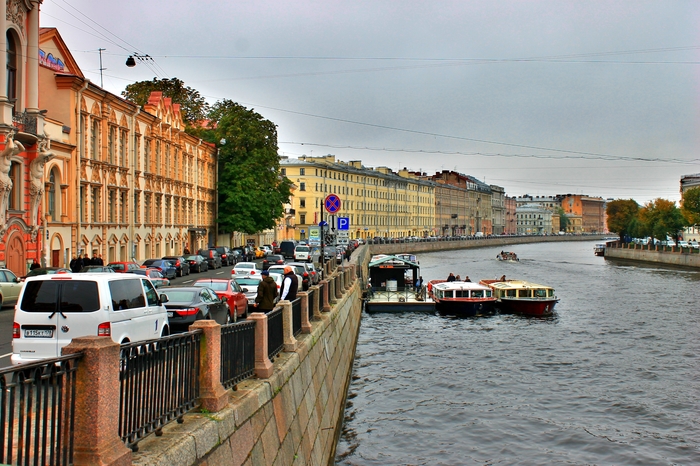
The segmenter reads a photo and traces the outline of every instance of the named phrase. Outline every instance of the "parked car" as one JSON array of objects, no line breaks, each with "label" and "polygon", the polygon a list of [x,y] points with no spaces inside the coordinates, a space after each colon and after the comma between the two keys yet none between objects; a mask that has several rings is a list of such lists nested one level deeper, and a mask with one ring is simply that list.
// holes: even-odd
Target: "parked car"
[{"label": "parked car", "polygon": [[700,249],[700,243],[694,240],[690,240],[692,241],[689,241],[690,246],[695,249]]},{"label": "parked car", "polygon": [[689,248],[691,247],[689,243],[688,242],[683,240],[679,240],[677,244],[678,247],[683,248]]},{"label": "parked car", "polygon": [[294,250],[296,246],[296,242],[292,240],[285,240],[280,242],[280,253],[287,259],[294,259]]},{"label": "parked car", "polygon": [[176,276],[182,277],[190,274],[189,262],[185,260],[183,256],[167,256],[162,258],[162,259],[171,261],[176,270]]},{"label": "parked car", "polygon": [[262,257],[265,258],[269,254],[271,254],[271,250],[264,246],[260,246],[257,248],[262,254],[261,258]]},{"label": "parked car", "polygon": [[171,279],[175,278],[177,274],[176,269],[172,262],[173,261],[161,259],[148,259],[142,263],[142,268],[155,268],[161,272],[166,278]]},{"label": "parked car", "polygon": [[[309,281],[307,276],[306,280],[303,276],[303,269],[296,266],[292,266],[298,279],[299,291],[304,291],[308,289],[308,285]],[[268,270],[271,276],[277,280],[277,276],[283,277],[285,265],[281,266],[271,266]]]},{"label": "parked car", "polygon": [[317,284],[320,280],[320,275],[313,264],[308,262],[289,262],[288,264],[296,267],[303,268],[304,272],[303,277],[309,281],[309,286]]},{"label": "parked car", "polygon": [[124,273],[133,270],[139,269],[142,267],[138,263],[131,261],[127,261],[123,262],[111,262],[106,265],[113,269],[117,273]]},{"label": "parked car", "polygon": [[297,245],[294,250],[293,257],[295,261],[311,261],[311,250],[309,246],[305,245]]},{"label": "parked car", "polygon": [[154,268],[139,268],[141,269],[131,270],[125,273],[128,273],[145,276],[149,278],[153,284],[155,288],[159,288],[163,287],[170,286],[170,280],[163,276],[161,272]]},{"label": "parked car", "polygon": [[210,279],[200,279],[194,282],[192,286],[203,286],[212,289],[221,299],[225,298],[229,308],[230,320],[235,322],[239,319],[243,319],[247,318],[248,312],[248,301],[243,291],[235,281],[230,279],[221,279],[214,278]]},{"label": "parked car", "polygon": [[209,249],[215,249],[221,258],[222,266],[229,266],[235,264],[234,259],[231,254],[231,250],[225,246],[216,246]]},{"label": "parked car", "polygon": [[116,273],[111,267],[107,266],[91,265],[87,265],[89,266],[85,266],[78,272],[81,273]]},{"label": "parked car", "polygon": [[222,263],[221,258],[218,252],[214,249],[200,249],[197,253],[206,259],[208,263],[209,269],[217,269],[222,267]]},{"label": "parked car", "polygon": [[192,272],[200,273],[209,269],[207,260],[200,255],[190,255],[185,258],[189,265]]},{"label": "parked car", "polygon": [[220,299],[212,289],[206,287],[194,286],[183,286],[179,287],[166,287],[161,290],[163,296],[167,296],[168,301],[165,304],[170,324],[173,330],[187,330],[188,327],[197,320],[212,319],[221,324],[227,323],[230,319],[229,311],[226,302]]},{"label": "parked car", "polygon": [[284,258],[282,255],[276,254],[271,254],[273,255],[269,255],[263,260],[262,265],[263,270],[267,270],[268,269],[270,265],[283,265],[284,263]]},{"label": "parked car", "polygon": [[[232,280],[238,284],[246,296],[248,301],[249,306],[254,306],[257,295],[257,288],[263,277],[260,273],[255,275],[237,275],[232,277]],[[282,280],[282,275],[278,274],[270,274],[270,276],[276,283],[279,294]],[[275,300],[275,302],[279,300],[279,295]]]},{"label": "parked car", "polygon": [[30,271],[27,275],[21,278],[21,280],[25,280],[25,279],[30,277],[44,275],[48,274],[67,273],[72,273],[70,269],[61,267],[42,267]]},{"label": "parked car", "polygon": [[0,269],[0,307],[4,307],[16,303],[22,287],[21,281],[13,272],[8,269]]},{"label": "parked car", "polygon": [[151,281],[133,274],[109,273],[105,274],[54,274],[31,277],[26,280],[15,309],[11,360],[14,365],[46,358],[55,358],[61,355],[61,348],[67,345],[74,338],[89,335],[109,337],[117,343],[132,342],[155,339],[169,335],[168,317],[163,303],[167,298],[159,295]]},{"label": "parked car", "polygon": [[259,274],[263,271],[259,267],[257,263],[253,262],[240,262],[235,265],[231,272],[232,276],[235,275],[254,275]]}]

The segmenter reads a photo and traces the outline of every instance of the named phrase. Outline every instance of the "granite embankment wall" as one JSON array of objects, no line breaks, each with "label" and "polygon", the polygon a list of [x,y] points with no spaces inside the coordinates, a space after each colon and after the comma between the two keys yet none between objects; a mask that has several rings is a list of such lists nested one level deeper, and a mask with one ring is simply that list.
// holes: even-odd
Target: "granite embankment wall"
[{"label": "granite embankment wall", "polygon": [[581,241],[595,241],[604,238],[604,235],[553,235],[551,236],[514,236],[492,237],[486,239],[449,241],[420,242],[381,244],[371,244],[370,247],[372,254],[386,254],[415,253],[448,250],[452,250],[485,247],[500,247],[517,244],[537,243],[546,242]]},{"label": "granite embankment wall", "polygon": [[[359,329],[361,312],[361,281],[356,278],[341,296],[331,296],[331,310],[322,314],[320,320],[312,322],[311,333],[298,335],[296,348],[291,352],[283,351],[275,361],[272,375],[265,379],[249,379],[239,384],[236,391],[230,391],[228,405],[222,410],[215,413],[190,412],[182,424],[172,423],[164,427],[162,437],[150,436],[139,444],[140,450],[132,456],[132,464],[169,466],[176,465],[325,465],[333,463],[335,448],[342,424],[345,401],[350,379]],[[367,248],[362,248],[352,262],[366,262]]]},{"label": "granite embankment wall", "polygon": [[648,248],[637,244],[636,248],[618,247],[607,247],[605,253],[606,258],[630,260],[665,264],[677,266],[700,268],[700,253],[695,252],[691,249],[685,248],[669,248],[663,249],[657,246],[655,249],[649,250]]}]

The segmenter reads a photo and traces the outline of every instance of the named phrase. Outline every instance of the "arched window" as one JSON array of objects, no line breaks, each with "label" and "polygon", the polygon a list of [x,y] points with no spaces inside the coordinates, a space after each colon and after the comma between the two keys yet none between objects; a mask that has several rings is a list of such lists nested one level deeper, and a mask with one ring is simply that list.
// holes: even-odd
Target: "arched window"
[{"label": "arched window", "polygon": [[12,181],[12,187],[9,200],[8,206],[8,210],[14,210],[16,211],[21,210],[21,202],[20,195],[21,191],[22,169],[22,164],[12,161],[9,175]]},{"label": "arched window", "polygon": [[92,121],[91,140],[91,153],[92,159],[97,160],[99,159],[99,146],[98,148],[99,140],[99,123],[96,119]]},{"label": "arched window", "polygon": [[56,205],[56,201],[58,185],[56,182],[57,177],[55,170],[51,170],[49,177],[48,196],[48,201],[47,212],[51,217],[55,222],[57,218]]},{"label": "arched window", "polygon": [[9,101],[13,103],[13,111],[12,109],[13,116],[16,111],[17,89],[17,52],[16,54],[17,46],[14,36],[11,31],[7,31],[6,36],[6,42],[7,50],[6,54],[7,94]]}]

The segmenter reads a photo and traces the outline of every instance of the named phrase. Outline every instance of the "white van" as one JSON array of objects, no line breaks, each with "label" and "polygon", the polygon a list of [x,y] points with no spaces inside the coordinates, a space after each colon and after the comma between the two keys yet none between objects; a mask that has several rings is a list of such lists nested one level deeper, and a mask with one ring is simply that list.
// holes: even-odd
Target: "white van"
[{"label": "white van", "polygon": [[156,339],[169,334],[167,312],[163,305],[167,298],[159,296],[150,280],[145,277],[128,274],[83,273],[79,274],[56,274],[31,277],[26,280],[15,308],[11,364],[20,364],[46,358],[54,358],[61,355],[61,349],[76,337],[91,335],[110,337],[118,343]]},{"label": "white van", "polygon": [[297,245],[294,250],[293,257],[295,261],[311,261],[311,250],[309,246],[305,245]]}]

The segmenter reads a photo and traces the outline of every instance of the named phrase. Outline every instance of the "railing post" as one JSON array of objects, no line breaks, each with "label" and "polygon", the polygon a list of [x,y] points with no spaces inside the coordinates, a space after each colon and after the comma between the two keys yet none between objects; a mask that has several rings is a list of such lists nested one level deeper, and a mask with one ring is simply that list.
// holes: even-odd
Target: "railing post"
[{"label": "railing post", "polygon": [[322,312],[328,312],[331,310],[329,300],[330,292],[329,294],[330,283],[328,279],[325,279],[320,282],[323,284],[323,288],[322,299],[323,303]]},{"label": "railing post", "polygon": [[346,291],[350,289],[352,280],[351,276],[352,266],[347,266],[343,269],[344,275],[344,279],[345,289]]},{"label": "railing post", "polygon": [[342,291],[343,293],[342,286],[342,273],[339,271],[335,278],[335,293],[336,299],[338,299],[342,298]]},{"label": "railing post", "polygon": [[312,306],[314,320],[321,320],[321,306],[320,308],[321,299],[320,295],[321,293],[321,289],[317,284],[309,288],[313,291],[312,302],[308,305]]},{"label": "railing post", "polygon": [[278,303],[282,308],[283,331],[284,351],[287,352],[294,352],[297,348],[297,341],[294,336],[292,306],[291,302],[287,300],[283,300]]},{"label": "railing post", "polygon": [[211,412],[217,412],[223,409],[228,403],[228,393],[221,383],[221,326],[213,320],[199,320],[190,325],[189,330],[201,329],[203,333],[200,343],[200,372],[199,376],[200,392],[200,399],[202,403],[202,407]]},{"label": "railing post", "polygon": [[336,290],[335,291],[336,283],[336,277],[337,276],[333,275],[329,278],[329,301],[331,305],[337,303]]},{"label": "railing post", "polygon": [[298,292],[297,297],[301,299],[301,325],[302,333],[307,334],[311,333],[312,327],[309,320],[309,305],[308,292]]},{"label": "railing post", "polygon": [[248,319],[255,321],[255,373],[258,378],[265,379],[270,377],[273,372],[273,366],[268,356],[268,318],[265,313],[257,312],[253,312],[249,315]]},{"label": "railing post", "polygon": [[120,384],[119,377],[120,345],[108,338],[95,336],[86,336],[73,339],[71,343],[61,350],[64,355],[83,352],[84,356],[79,362],[76,375],[74,446],[74,465],[132,465],[131,451],[126,446],[119,435]]}]

